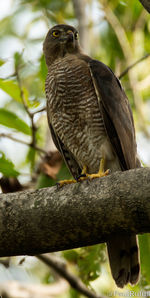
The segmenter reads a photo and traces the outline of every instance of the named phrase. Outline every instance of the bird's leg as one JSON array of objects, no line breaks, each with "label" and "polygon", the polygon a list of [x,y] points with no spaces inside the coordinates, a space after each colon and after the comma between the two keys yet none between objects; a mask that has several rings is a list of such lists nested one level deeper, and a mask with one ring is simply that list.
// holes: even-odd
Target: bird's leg
[{"label": "bird's leg", "polygon": [[[79,181],[87,179],[86,175],[87,173],[87,167],[88,166],[84,165],[81,173],[77,178],[77,181]],[[82,178],[82,179],[81,180],[81,178]]]},{"label": "bird's leg", "polygon": [[87,167],[88,166],[83,166],[82,172],[81,173],[76,179],[62,180],[57,183],[58,187],[60,188],[64,185],[75,183],[76,183],[83,180],[87,179],[89,177],[86,177]]},{"label": "bird's leg", "polygon": [[91,179],[98,178],[106,176],[110,173],[110,171],[108,168],[105,172],[104,170],[105,160],[103,157],[100,161],[100,164],[98,173],[92,174],[88,174],[86,173],[87,176]]},{"label": "bird's leg", "polygon": [[75,183],[85,180],[90,179],[98,178],[106,176],[110,173],[110,171],[108,168],[105,172],[104,169],[105,160],[103,157],[100,162],[99,170],[98,173],[92,174],[88,174],[87,171],[87,167],[88,166],[84,165],[82,170],[81,175],[78,176],[76,180],[74,179],[66,180],[62,180],[57,183],[58,187],[62,187],[64,185]]},{"label": "bird's leg", "polygon": [[84,165],[82,170],[81,175],[86,175],[87,173],[87,167],[88,166]]},{"label": "bird's leg", "polygon": [[87,166],[85,166],[84,164],[83,169],[80,176],[78,178],[77,176],[77,181],[80,181],[78,182],[89,179],[93,179],[102,177],[107,176],[110,172],[110,170],[109,169],[105,171],[104,170],[105,160],[103,157],[100,161],[100,164],[98,173],[91,174],[87,173]]}]

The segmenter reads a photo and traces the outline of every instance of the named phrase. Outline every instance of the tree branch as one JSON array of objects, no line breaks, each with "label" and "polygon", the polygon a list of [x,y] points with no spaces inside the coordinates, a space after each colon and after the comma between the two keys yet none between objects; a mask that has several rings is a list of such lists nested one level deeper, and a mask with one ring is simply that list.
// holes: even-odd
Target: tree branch
[{"label": "tree branch", "polygon": [[118,78],[120,79],[125,75],[129,72],[128,71],[141,62],[150,56],[150,53],[149,53],[145,55],[139,59],[135,62],[133,63],[129,66],[120,74]]},{"label": "tree branch", "polygon": [[0,137],[5,138],[7,138],[19,143],[26,145],[30,147],[32,147],[36,150],[42,153],[47,154],[48,152],[41,148],[35,145],[33,146],[32,144],[22,140],[14,137],[10,134],[0,133]]},{"label": "tree branch", "polygon": [[86,181],[66,186],[60,189],[56,187],[46,188],[33,191],[25,191],[14,193],[0,194],[0,256],[26,255],[35,255],[48,252],[57,251],[96,244],[107,241],[109,237],[113,233],[142,233],[150,232],[150,168],[141,168],[123,172],[117,172],[103,178],[92,181]]},{"label": "tree branch", "polygon": [[32,115],[34,115],[38,113],[40,113],[46,111],[46,107],[44,107],[38,110],[33,112]]},{"label": "tree branch", "polygon": [[19,66],[20,65],[16,66],[16,76],[18,84],[20,91],[20,96],[25,109],[29,117],[31,122],[31,126],[32,138],[30,145],[31,147],[35,148],[36,146],[37,141],[36,140],[36,136],[37,128],[34,122],[34,117],[35,113],[30,112],[30,111],[26,102],[26,99],[25,98],[23,89],[22,84],[19,73]]},{"label": "tree branch", "polygon": [[38,255],[37,258],[43,262],[48,266],[51,268],[52,268],[62,277],[69,282],[70,285],[75,289],[87,297],[92,298],[102,298],[102,296],[98,296],[87,288],[80,279],[67,270],[66,266],[55,258],[50,256],[42,255]]}]

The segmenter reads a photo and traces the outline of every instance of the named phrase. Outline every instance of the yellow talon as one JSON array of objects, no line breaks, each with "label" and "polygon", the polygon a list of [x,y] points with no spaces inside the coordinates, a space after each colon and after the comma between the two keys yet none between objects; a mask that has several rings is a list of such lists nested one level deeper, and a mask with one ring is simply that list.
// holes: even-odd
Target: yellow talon
[{"label": "yellow talon", "polygon": [[110,170],[109,169],[105,171],[104,172],[104,167],[105,161],[103,157],[100,162],[100,165],[98,173],[92,174],[87,174],[90,179],[98,178],[106,176],[110,173]]},{"label": "yellow talon", "polygon": [[88,176],[91,180],[96,178],[100,178],[106,176],[110,173],[110,170],[109,169],[104,172],[100,172],[100,170],[98,173],[94,174],[88,174]]},{"label": "yellow talon", "polygon": [[[104,167],[105,161],[103,157],[100,162],[100,165],[98,173],[92,174],[88,174],[87,171],[87,167],[88,166],[84,165],[81,173],[81,177],[79,176],[80,177],[76,180],[74,179],[66,180],[62,180],[57,183],[57,184],[59,187],[60,188],[65,185],[75,183],[80,182],[84,180],[87,180],[88,178],[92,180],[93,179],[102,177],[107,176],[110,172],[110,170],[109,169],[105,171],[104,172]],[[82,175],[85,175],[85,177],[82,177]]]},{"label": "yellow talon", "polygon": [[105,171],[104,172],[104,167],[105,161],[103,157],[100,162],[100,165],[98,173],[92,174],[88,174],[87,172],[87,168],[88,167],[84,166],[82,171],[82,175],[85,174],[86,176],[87,177],[82,177],[78,180],[81,181],[89,178],[90,179],[98,178],[106,176],[110,173],[110,170],[109,169]]},{"label": "yellow talon", "polygon": [[73,179],[69,179],[71,180],[60,180],[57,184],[59,188],[60,188],[65,185],[70,184],[78,182],[77,181]]},{"label": "yellow talon", "polygon": [[86,175],[87,173],[87,167],[88,166],[84,165],[82,170],[81,175]]}]

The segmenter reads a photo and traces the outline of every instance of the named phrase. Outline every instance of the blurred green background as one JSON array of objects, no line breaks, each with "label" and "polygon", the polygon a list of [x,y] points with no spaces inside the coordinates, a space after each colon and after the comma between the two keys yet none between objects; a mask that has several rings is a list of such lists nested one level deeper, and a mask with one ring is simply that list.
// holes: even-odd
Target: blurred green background
[{"label": "blurred green background", "polygon": [[[0,2],[0,142],[0,185],[3,192],[15,191],[27,188],[32,189],[55,185],[58,180],[71,177],[53,143],[48,128],[45,108],[46,102],[44,91],[44,85],[47,71],[42,51],[43,40],[49,28],[58,23],[67,23],[78,28],[80,35],[80,43],[86,53],[108,65],[118,77],[133,63],[143,58],[141,62],[137,63],[131,70],[121,77],[121,82],[129,99],[134,116],[139,156],[144,166],[150,166],[150,48],[150,17],[139,1],[135,0],[120,1],[116,0],[71,0],[6,0]],[[138,284],[134,288],[129,286],[122,290],[116,287],[111,276],[104,244],[85,248],[51,254],[65,262],[68,270],[81,279],[89,288],[99,294],[119,297],[131,290],[138,292],[143,291],[150,291],[150,236],[146,234],[139,237],[141,256],[141,278]],[[44,297],[69,297],[74,298],[83,296],[63,281],[54,270],[49,268],[34,257],[14,257],[9,259],[1,259],[0,264],[0,294],[2,294],[2,284],[10,289],[9,297]],[[29,284],[34,289],[32,295],[29,290]],[[38,286],[43,294],[38,296]],[[25,285],[19,293],[19,285]],[[47,286],[49,293],[44,292]],[[15,285],[17,290],[13,292]],[[52,288],[56,289],[54,294]]]}]

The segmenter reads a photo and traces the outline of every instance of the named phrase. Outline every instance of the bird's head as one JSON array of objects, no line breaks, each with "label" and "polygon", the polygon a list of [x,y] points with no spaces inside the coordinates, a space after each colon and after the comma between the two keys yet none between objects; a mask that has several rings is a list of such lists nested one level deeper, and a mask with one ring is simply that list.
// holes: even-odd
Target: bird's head
[{"label": "bird's head", "polygon": [[78,34],[77,30],[73,27],[68,25],[62,24],[53,27],[49,30],[47,34],[43,45],[43,49],[46,60],[47,65],[51,65],[52,62],[56,59],[60,57],[64,57],[67,53],[77,53],[79,50]]}]

